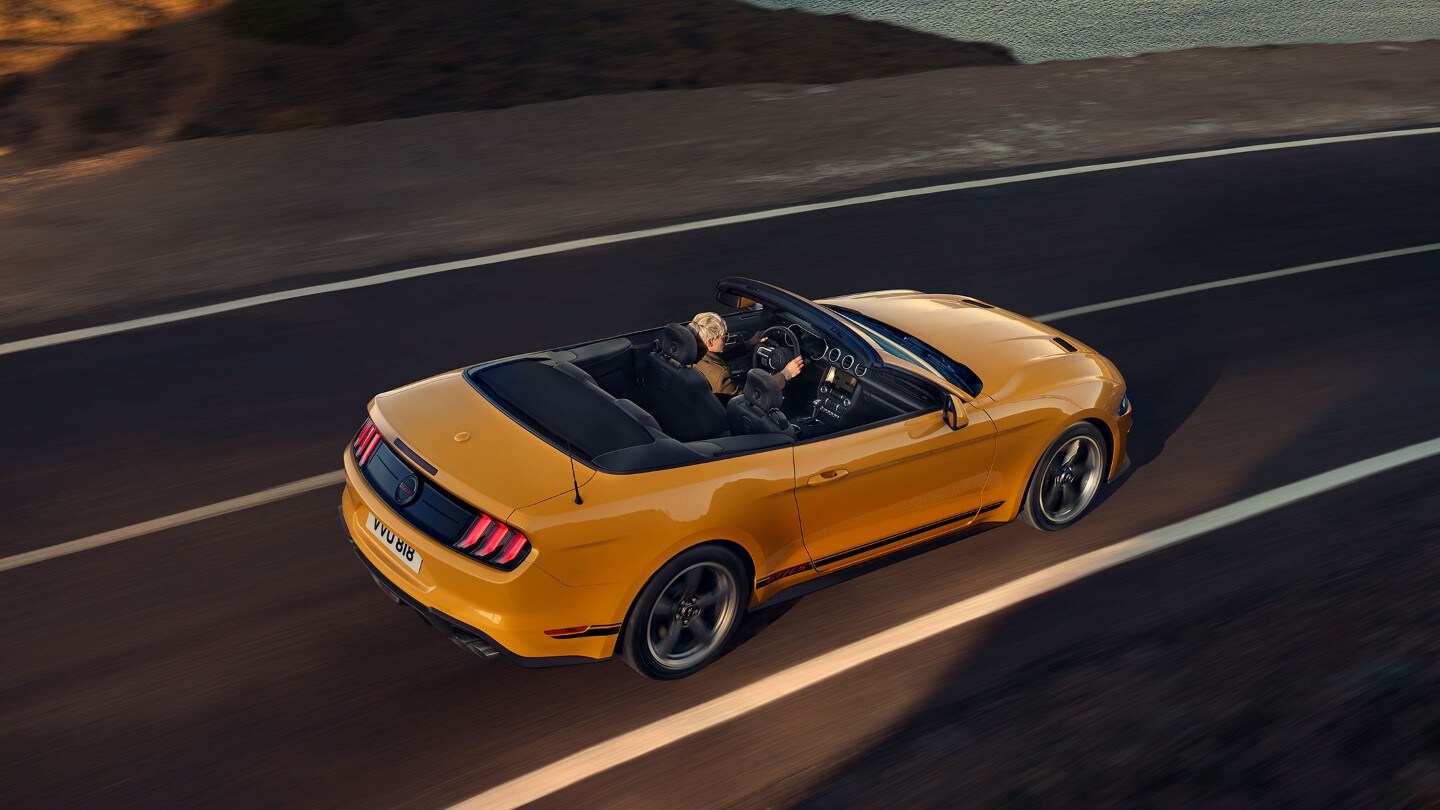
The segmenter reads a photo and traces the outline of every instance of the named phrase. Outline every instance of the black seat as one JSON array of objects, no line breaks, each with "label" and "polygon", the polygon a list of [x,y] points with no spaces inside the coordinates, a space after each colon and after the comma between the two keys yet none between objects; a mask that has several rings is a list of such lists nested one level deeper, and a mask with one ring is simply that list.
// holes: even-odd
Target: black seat
[{"label": "black seat", "polygon": [[727,416],[731,434],[735,436],[762,434],[785,434],[794,438],[798,433],[798,428],[790,424],[787,418],[780,409],[783,395],[779,384],[772,375],[760,369],[751,369],[747,374],[741,395],[732,398],[727,405]]},{"label": "black seat", "polygon": [[694,366],[701,356],[701,345],[697,336],[686,324],[670,324],[665,329],[656,348],[647,359],[644,383],[644,404],[655,417],[666,434],[682,443],[724,435],[726,431],[726,412],[705,378]]}]

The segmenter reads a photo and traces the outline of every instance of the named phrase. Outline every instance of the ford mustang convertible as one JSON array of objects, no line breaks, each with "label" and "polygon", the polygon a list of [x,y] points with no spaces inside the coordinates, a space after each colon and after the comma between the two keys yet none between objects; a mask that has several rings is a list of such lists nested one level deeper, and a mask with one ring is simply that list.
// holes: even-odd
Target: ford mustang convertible
[{"label": "ford mustang convertible", "polygon": [[[814,580],[979,523],[1020,519],[1041,530],[1058,530],[1074,523],[1094,501],[1098,488],[1124,471],[1132,416],[1124,380],[1111,362],[1069,335],[973,298],[896,289],[813,301],[759,281],[728,277],[718,287],[728,333],[719,353],[742,393],[722,401],[695,365],[707,352],[695,331],[681,323],[579,345],[480,363],[378,395],[343,457],[346,479],[340,513],[355,550],[383,591],[472,652],[534,666],[602,659],[616,654],[645,676],[666,680],[691,675],[723,654],[744,613]],[[779,372],[799,354],[804,369],[781,387]]]}]

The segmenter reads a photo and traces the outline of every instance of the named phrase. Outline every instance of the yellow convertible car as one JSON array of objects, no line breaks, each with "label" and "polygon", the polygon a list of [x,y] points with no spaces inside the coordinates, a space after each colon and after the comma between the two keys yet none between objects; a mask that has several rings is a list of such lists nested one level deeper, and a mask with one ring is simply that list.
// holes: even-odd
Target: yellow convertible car
[{"label": "yellow convertible car", "polygon": [[[728,333],[710,357],[696,332],[683,323],[570,347],[481,363],[376,396],[366,420],[343,454],[346,478],[340,513],[356,552],[384,591],[461,645],[486,658],[503,655],[531,667],[619,656],[644,675],[667,680],[692,674],[722,655],[744,614],[802,584],[975,524],[1020,518],[1043,531],[1065,528],[1086,512],[1101,485],[1124,471],[1131,412],[1124,381],[1112,363],[1071,336],[973,298],[896,289],[813,301],[756,280],[728,277],[718,287]],[[725,363],[742,393],[722,402],[695,364]],[[778,373],[800,354],[804,369],[781,387]]]}]

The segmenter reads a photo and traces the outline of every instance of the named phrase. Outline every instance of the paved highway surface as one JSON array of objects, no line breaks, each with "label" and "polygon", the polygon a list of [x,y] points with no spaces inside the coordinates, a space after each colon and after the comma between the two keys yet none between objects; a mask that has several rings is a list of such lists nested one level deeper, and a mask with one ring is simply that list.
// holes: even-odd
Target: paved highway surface
[{"label": "paved highway surface", "polygon": [[[1429,252],[1069,318],[1056,324],[1110,356],[1127,376],[1136,410],[1131,471],[1087,519],[1060,535],[1013,525],[972,533],[754,617],[750,638],[699,677],[664,685],[642,680],[618,662],[537,672],[473,659],[381,597],[342,540],[330,489],[0,573],[5,661],[0,681],[0,801],[9,805],[444,806],[572,753],[859,638],[1070,557],[1300,478],[1439,435],[1440,254]],[[1217,279],[1440,241],[1440,137],[1427,136],[1237,156],[972,190],[676,235],[305,299],[0,358],[8,463],[0,467],[0,557],[32,550],[334,470],[373,393],[469,362],[680,320],[713,304],[713,282],[727,274],[748,274],[814,296],[890,287],[963,292],[1030,315]],[[1243,588],[1270,587],[1338,565],[1378,499],[1434,500],[1438,464],[1427,461],[1123,568],[854,670],[809,691],[548,796],[542,805],[771,804],[813,794],[935,706],[1023,676],[1029,662],[1106,627],[1173,622]],[[1293,524],[1316,525],[1312,546],[1266,544],[1267,535]]]}]

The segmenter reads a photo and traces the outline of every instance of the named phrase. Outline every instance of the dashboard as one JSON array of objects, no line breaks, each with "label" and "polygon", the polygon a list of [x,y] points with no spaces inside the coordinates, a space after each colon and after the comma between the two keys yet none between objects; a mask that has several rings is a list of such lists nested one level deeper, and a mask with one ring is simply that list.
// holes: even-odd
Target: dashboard
[{"label": "dashboard", "polygon": [[799,322],[792,321],[784,325],[795,337],[801,352],[821,373],[815,392],[812,421],[833,430],[893,415],[939,408],[939,393],[906,381],[903,375],[899,377],[881,372],[867,377],[868,367],[858,361],[854,355],[839,346],[832,345]]},{"label": "dashboard", "polygon": [[823,339],[796,322],[787,326],[795,336],[798,344],[806,359],[817,362],[823,362],[847,372],[853,371],[855,376],[863,376],[866,370],[863,365],[858,365],[856,357],[837,346],[831,346]]},{"label": "dashboard", "polygon": [[814,419],[837,428],[860,397],[860,378],[865,372],[864,366],[859,366],[855,357],[838,346],[831,346],[823,339],[796,322],[787,326],[795,336],[801,351],[806,358],[824,369],[816,391]]}]

